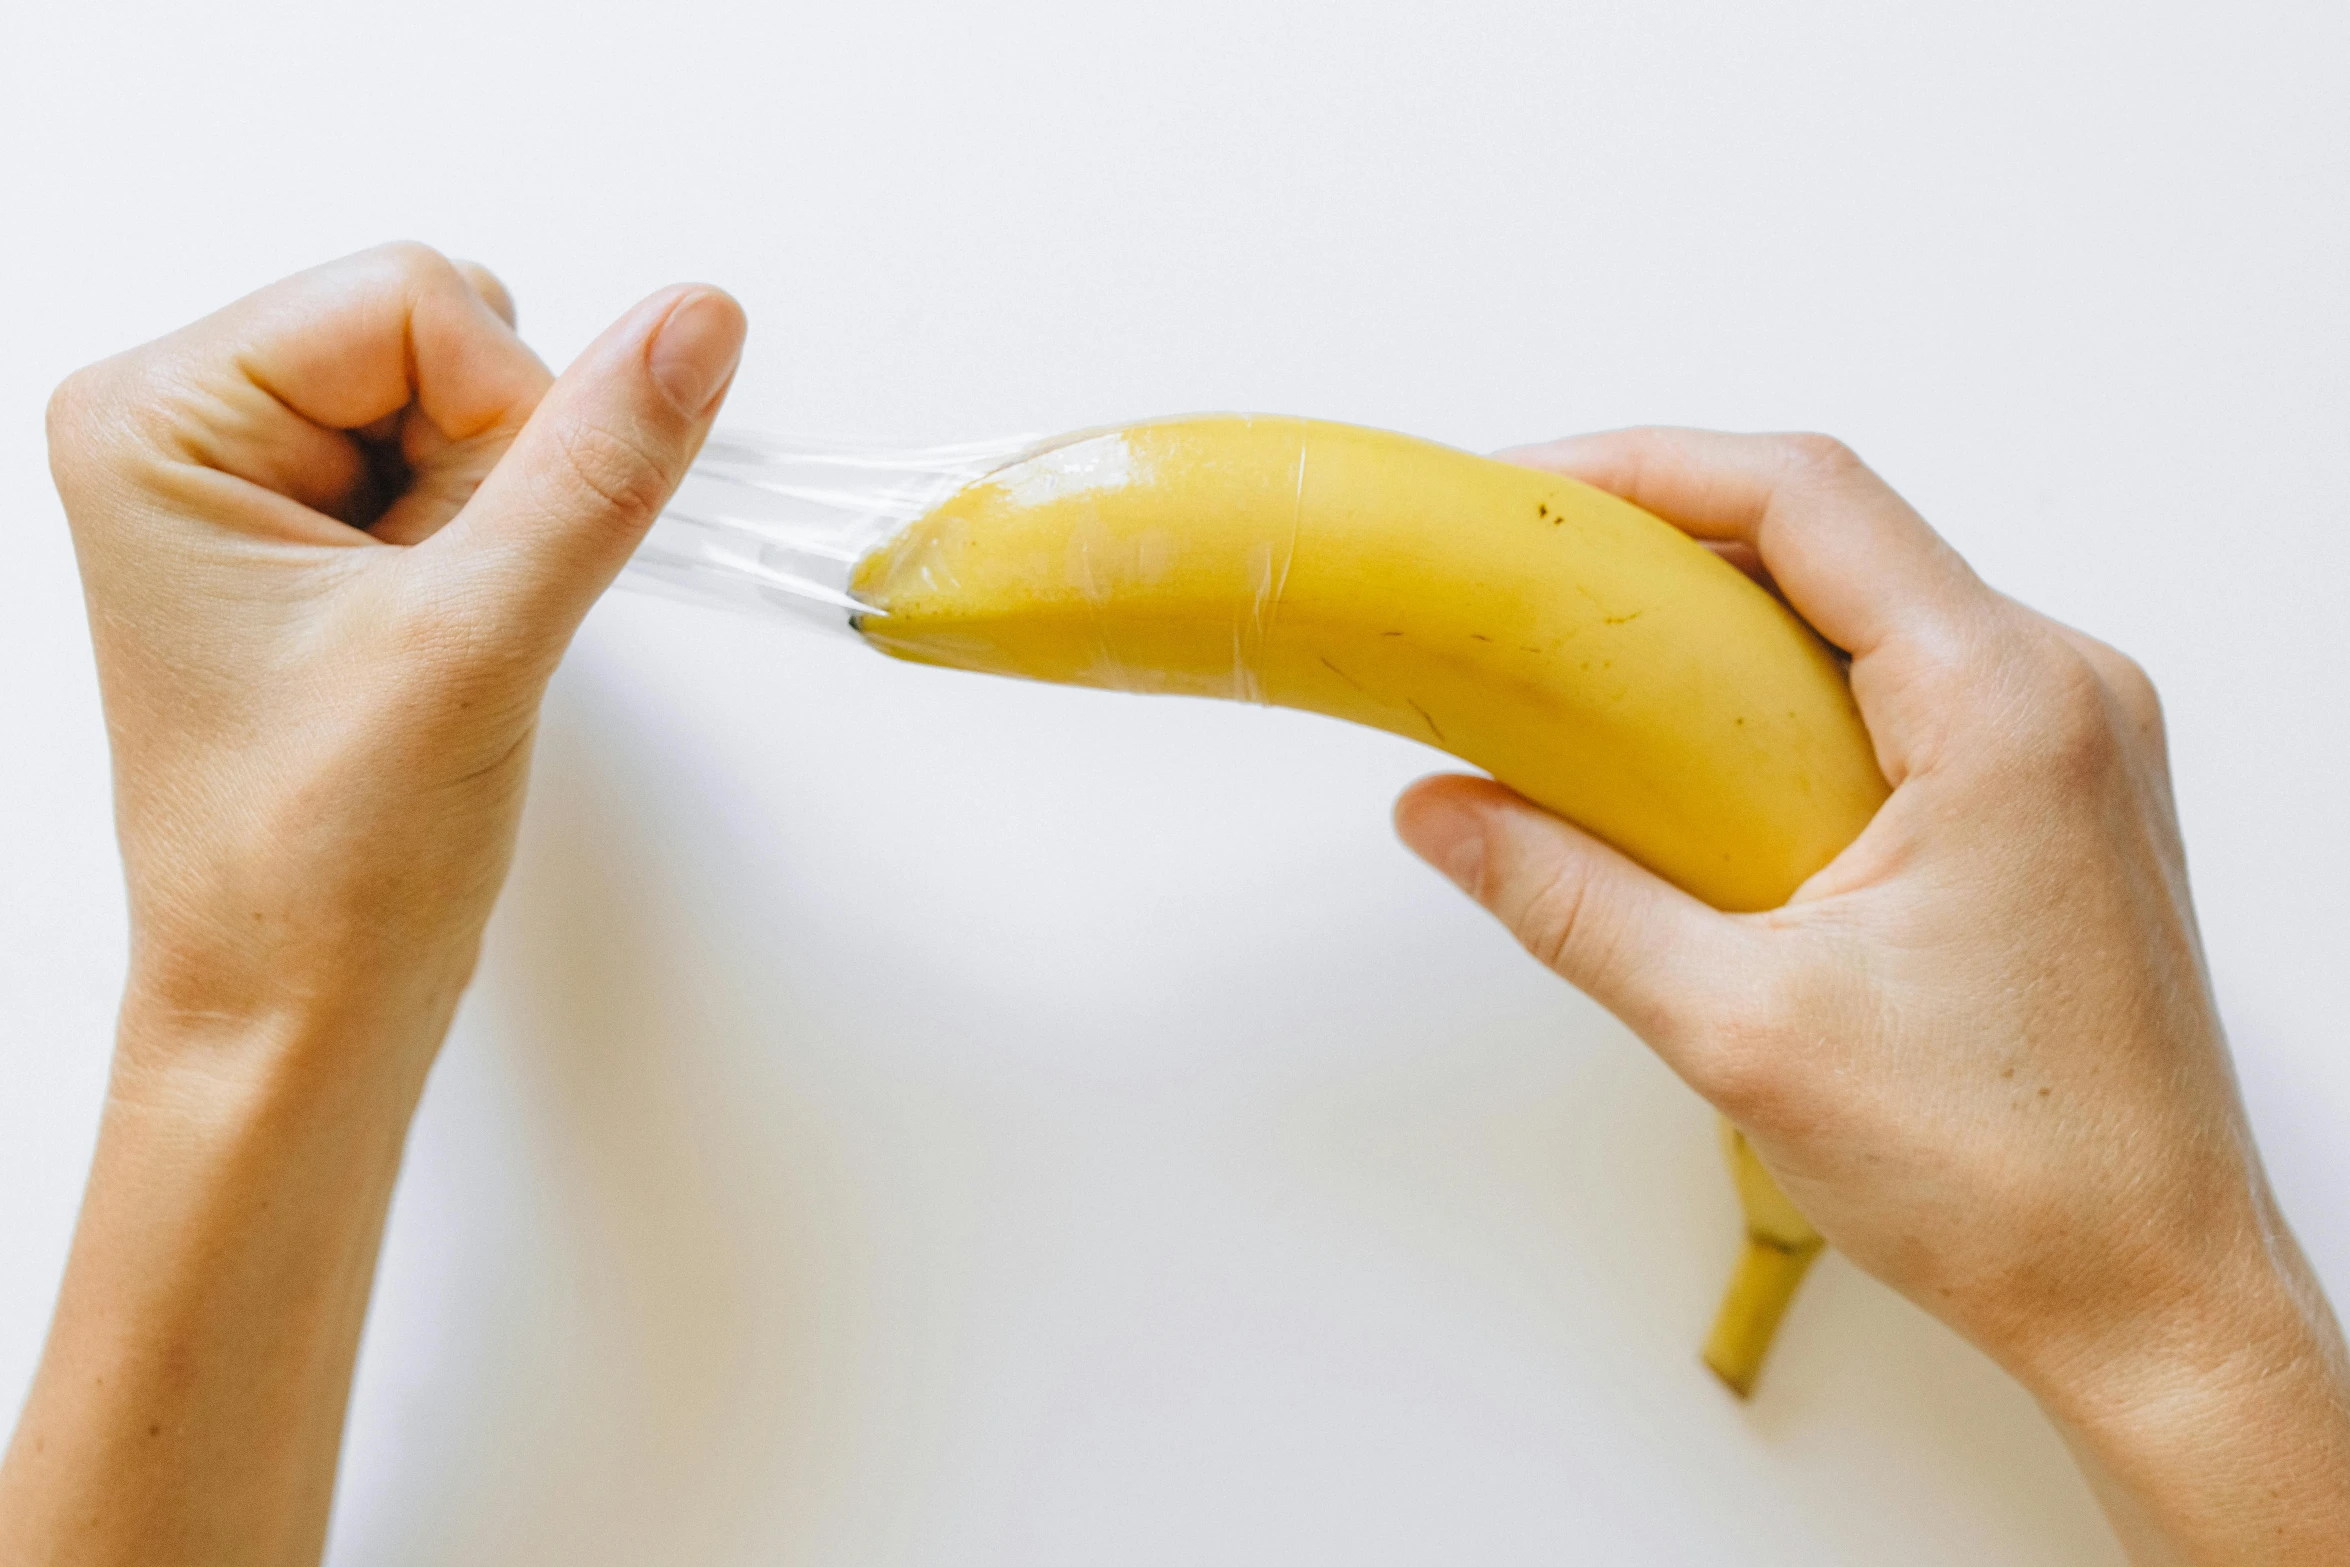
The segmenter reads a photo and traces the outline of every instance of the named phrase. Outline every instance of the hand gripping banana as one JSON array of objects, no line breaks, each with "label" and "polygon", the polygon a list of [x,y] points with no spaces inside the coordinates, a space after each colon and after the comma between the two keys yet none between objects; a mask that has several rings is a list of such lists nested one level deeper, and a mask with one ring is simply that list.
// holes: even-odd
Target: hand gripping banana
[{"label": "hand gripping banana", "polygon": [[[836,537],[828,557],[846,565],[844,592],[819,589],[873,646],[904,660],[1068,684],[1257,701],[1369,724],[1444,749],[1588,830],[1719,909],[1775,908],[1858,834],[1887,793],[1837,655],[1766,591],[1685,534],[1625,501],[1576,481],[1384,432],[1286,417],[1210,416],[1144,423],[1005,453],[966,448],[943,454],[884,527]],[[1706,1358],[1742,1396],[1817,1239],[1746,1257]],[[1734,1164],[1754,1235],[1792,1234],[1801,1221],[1748,1150]],[[749,567],[796,594],[808,573],[771,531]],[[841,473],[767,487],[818,504],[841,495]],[[658,535],[642,562],[676,573],[679,554]],[[687,514],[679,523],[707,529],[726,519]]]}]

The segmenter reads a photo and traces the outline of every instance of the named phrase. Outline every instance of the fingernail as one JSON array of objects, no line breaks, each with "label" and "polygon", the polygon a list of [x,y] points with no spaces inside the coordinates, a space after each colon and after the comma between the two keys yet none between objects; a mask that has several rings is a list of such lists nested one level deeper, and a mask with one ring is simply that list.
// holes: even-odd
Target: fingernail
[{"label": "fingernail", "polygon": [[672,308],[650,346],[648,363],[653,378],[680,411],[694,418],[706,413],[724,388],[738,363],[747,325],[742,310],[729,296],[714,290],[702,290]]},{"label": "fingernail", "polygon": [[1486,856],[1486,827],[1484,813],[1449,802],[1431,802],[1420,805],[1411,815],[1409,842],[1415,851],[1472,897],[1479,893]]}]

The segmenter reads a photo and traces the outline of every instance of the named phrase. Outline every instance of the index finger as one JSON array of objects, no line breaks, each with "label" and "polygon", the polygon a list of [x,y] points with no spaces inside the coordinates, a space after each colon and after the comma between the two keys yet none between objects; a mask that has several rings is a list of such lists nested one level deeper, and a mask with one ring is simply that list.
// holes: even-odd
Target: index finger
[{"label": "index finger", "polygon": [[357,430],[414,404],[450,440],[465,440],[503,423],[520,424],[552,378],[458,266],[425,245],[393,243],[295,274],[225,308],[166,340],[176,354],[217,362],[225,358],[255,386],[304,419],[329,430]]},{"label": "index finger", "polygon": [[524,423],[552,378],[478,282],[427,246],[402,244],[376,248],[290,276],[149,345],[109,359],[72,378],[82,394],[67,405],[108,410],[108,418],[83,420],[82,441],[53,449],[53,461],[71,460],[76,451],[103,453],[125,438],[168,464],[218,471],[267,493],[246,498],[245,523],[314,542],[347,542],[350,534],[335,520],[374,481],[368,442],[381,446],[421,418],[448,444],[501,442]]},{"label": "index finger", "polygon": [[1905,638],[1951,648],[1992,605],[1994,597],[1958,554],[1896,492],[1840,443],[1819,436],[1743,435],[1674,428],[1644,428],[1581,436],[1500,453],[1501,459],[1566,474],[1631,501],[1703,540],[1749,545],[1797,612],[1833,644],[1860,660],[1892,640]]}]

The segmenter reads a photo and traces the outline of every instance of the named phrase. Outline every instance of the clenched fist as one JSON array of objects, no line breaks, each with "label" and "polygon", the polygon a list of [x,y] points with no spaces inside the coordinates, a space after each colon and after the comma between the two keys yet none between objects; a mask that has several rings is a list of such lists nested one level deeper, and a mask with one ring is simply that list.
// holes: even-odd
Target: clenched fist
[{"label": "clenched fist", "polygon": [[516,335],[504,289],[420,246],[391,246],[283,281],[169,337],[76,374],[51,408],[52,461],[81,560],[110,731],[134,929],[130,1017],[248,1023],[330,1006],[354,1024],[446,1011],[465,981],[511,849],[542,688],[583,615],[619,569],[686,469],[729,382],[744,333],[740,309],[723,293],[689,286],[657,293],[621,319],[558,381]]}]

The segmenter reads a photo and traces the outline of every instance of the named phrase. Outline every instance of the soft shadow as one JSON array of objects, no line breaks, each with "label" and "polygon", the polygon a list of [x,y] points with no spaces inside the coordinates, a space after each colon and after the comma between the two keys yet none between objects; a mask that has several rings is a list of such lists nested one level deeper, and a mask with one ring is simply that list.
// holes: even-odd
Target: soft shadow
[{"label": "soft shadow", "polygon": [[[859,1357],[838,1331],[860,1286],[853,1194],[838,1190],[823,1089],[809,1082],[808,1042],[838,1028],[790,1012],[792,954],[820,945],[784,892],[746,909],[744,884],[779,886],[789,874],[720,877],[763,846],[725,842],[714,811],[697,809],[693,770],[665,768],[666,738],[610,695],[592,668],[570,671],[549,704],[523,843],[458,1044],[492,1059],[443,1064],[475,1136],[509,1141],[500,1187],[477,1192],[484,1214],[443,1213],[446,1231],[478,1224],[507,1252],[455,1258],[462,1289],[403,1359],[432,1385],[403,1387],[409,1429],[390,1445],[388,1471],[363,1477],[374,1516],[348,1534],[352,1560],[587,1564],[742,1560],[752,1534],[767,1551],[823,1528],[823,1504],[855,1444],[821,1439],[833,1418],[853,1421],[856,1394],[833,1369]],[[712,885],[723,878],[728,929],[719,929]]]},{"label": "soft shadow", "polygon": [[[1686,1473],[1692,1494],[1747,1492],[1757,1534],[1793,1550],[1786,1560],[1966,1560],[1963,1538],[1939,1538],[1913,1508],[1920,1497],[2004,1562],[2119,1565],[2123,1557],[2061,1443],[2031,1399],[1986,1359],[1920,1311],[1831,1254],[1799,1295],[1752,1402],[1731,1399],[1696,1356],[1735,1252],[1739,1221],[1707,1108],[1610,1018],[1575,1001],[1549,1002],[1504,977],[1439,998],[1406,1002],[1411,980],[1363,1009],[1362,1030],[1379,1047],[1284,1085],[1265,1132],[1300,1183],[1456,1284],[1464,1321],[1482,1320],[1554,1388],[1563,1423],[1615,1429],[1625,1472]],[[1409,961],[1406,937],[1366,927],[1360,948]]]}]

